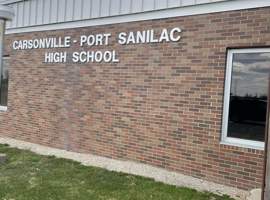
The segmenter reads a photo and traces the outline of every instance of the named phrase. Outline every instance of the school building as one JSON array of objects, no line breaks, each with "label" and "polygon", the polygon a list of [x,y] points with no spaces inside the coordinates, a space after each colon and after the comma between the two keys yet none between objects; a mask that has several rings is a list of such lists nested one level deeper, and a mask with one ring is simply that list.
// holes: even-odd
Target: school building
[{"label": "school building", "polygon": [[27,0],[0,0],[1,51],[3,55],[0,83],[0,138],[8,138],[63,150],[106,158],[121,164],[148,166],[155,168],[160,176],[163,171],[173,173],[212,184],[220,185],[240,191],[248,191],[262,187],[265,174],[264,164],[265,160],[266,121],[270,65],[270,1],[266,0]]}]

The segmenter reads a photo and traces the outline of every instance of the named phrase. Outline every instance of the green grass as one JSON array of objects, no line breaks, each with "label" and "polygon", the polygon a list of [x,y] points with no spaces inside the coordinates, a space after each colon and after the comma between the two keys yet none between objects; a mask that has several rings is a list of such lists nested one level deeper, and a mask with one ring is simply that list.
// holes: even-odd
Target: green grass
[{"label": "green grass", "polygon": [[202,193],[191,189],[172,186],[157,182],[151,179],[120,173],[112,172],[99,168],[83,166],[80,163],[69,160],[56,158],[51,156],[41,156],[30,152],[8,147],[7,145],[0,145],[0,153],[6,153],[8,156],[8,161],[4,164],[0,166],[0,200],[152,200],[232,200],[226,196],[221,197],[210,193]]}]

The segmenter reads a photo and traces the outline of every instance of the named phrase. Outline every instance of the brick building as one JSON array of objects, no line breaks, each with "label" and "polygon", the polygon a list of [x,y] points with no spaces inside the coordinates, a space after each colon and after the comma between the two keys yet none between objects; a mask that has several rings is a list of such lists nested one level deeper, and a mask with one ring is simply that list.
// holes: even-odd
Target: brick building
[{"label": "brick building", "polygon": [[2,137],[24,141],[75,152],[101,156],[124,162],[145,164],[206,181],[247,191],[261,187],[263,180],[265,128],[268,88],[268,78],[270,70],[270,2],[265,0],[214,0],[210,1],[160,0],[121,1],[113,0],[7,0],[1,4],[13,7],[15,14],[12,21],[8,21],[5,36],[4,63],[2,70],[0,127]]}]

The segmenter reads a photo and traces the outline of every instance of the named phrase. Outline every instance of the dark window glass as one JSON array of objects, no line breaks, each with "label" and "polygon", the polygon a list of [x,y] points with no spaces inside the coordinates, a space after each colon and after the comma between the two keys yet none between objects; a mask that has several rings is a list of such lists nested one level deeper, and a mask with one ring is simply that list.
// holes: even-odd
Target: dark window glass
[{"label": "dark window glass", "polygon": [[8,70],[9,62],[9,58],[8,56],[4,56],[3,59],[3,64],[1,78],[0,96],[0,105],[3,106],[7,106],[8,92],[8,83],[9,77]]},{"label": "dark window glass", "polygon": [[265,127],[267,107],[268,89],[270,69],[270,53],[233,53],[232,76],[230,94],[229,116],[228,125],[228,137],[238,138],[259,141],[265,141]]}]

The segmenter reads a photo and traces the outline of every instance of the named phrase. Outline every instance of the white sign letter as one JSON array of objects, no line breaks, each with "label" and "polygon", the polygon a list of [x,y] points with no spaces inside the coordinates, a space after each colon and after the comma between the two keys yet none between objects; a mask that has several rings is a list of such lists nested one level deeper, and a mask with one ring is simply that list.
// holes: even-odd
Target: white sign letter
[{"label": "white sign letter", "polygon": [[180,35],[176,36],[174,35],[177,33],[181,33],[181,29],[176,27],[177,28],[173,28],[170,33],[170,37],[171,41],[174,41],[175,42],[180,40],[181,38],[181,36]]}]

